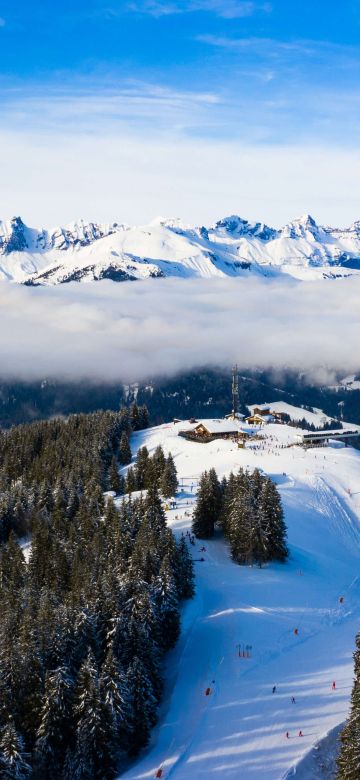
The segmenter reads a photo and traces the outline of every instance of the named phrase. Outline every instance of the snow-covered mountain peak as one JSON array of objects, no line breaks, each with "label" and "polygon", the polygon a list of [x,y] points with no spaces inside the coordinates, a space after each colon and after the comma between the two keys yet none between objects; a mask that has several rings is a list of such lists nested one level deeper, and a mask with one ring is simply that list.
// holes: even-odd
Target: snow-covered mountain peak
[{"label": "snow-covered mountain peak", "polygon": [[277,231],[263,223],[257,222],[251,222],[236,215],[231,215],[216,222],[213,229],[216,231],[223,231],[234,236],[250,236],[259,238],[262,240],[266,241],[274,239],[277,235]]},{"label": "snow-covered mountain peak", "polygon": [[14,251],[24,251],[28,246],[26,233],[27,229],[20,216],[15,216],[3,222],[0,221],[0,253],[8,254]]},{"label": "snow-covered mountain peak", "polygon": [[163,227],[183,231],[191,230],[191,226],[185,224],[183,220],[180,217],[168,218],[162,216],[158,216],[152,220],[149,224],[150,227]]},{"label": "snow-covered mountain peak", "polygon": [[303,214],[297,218],[295,218],[294,222],[298,222],[303,225],[307,227],[317,227],[317,224],[314,218],[308,213]]},{"label": "snow-covered mountain peak", "polygon": [[279,231],[281,236],[291,238],[301,238],[310,239],[314,238],[317,239],[321,230],[314,219],[310,214],[305,213],[292,221]]},{"label": "snow-covered mountain peak", "polygon": [[149,224],[135,227],[116,222],[108,223],[96,223],[80,218],[64,226],[41,230],[27,227],[19,216],[0,223],[0,278],[27,284],[56,284],[72,281],[92,281],[105,278],[117,281],[164,277],[202,277],[247,276],[252,273],[268,276],[286,274],[302,279],[342,276],[360,272],[360,221],[355,222],[348,230],[319,226],[311,215],[305,213],[278,231],[261,222],[252,222],[237,215],[230,215],[218,221],[211,227],[186,225],[181,219],[159,217]]},{"label": "snow-covered mountain peak", "polygon": [[353,222],[348,231],[356,234],[359,236],[360,236],[360,220],[356,220],[358,221]]}]

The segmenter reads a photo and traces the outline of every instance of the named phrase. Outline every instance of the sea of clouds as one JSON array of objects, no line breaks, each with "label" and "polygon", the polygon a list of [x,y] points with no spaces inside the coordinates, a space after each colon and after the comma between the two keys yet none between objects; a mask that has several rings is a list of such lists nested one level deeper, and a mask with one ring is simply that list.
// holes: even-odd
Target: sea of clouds
[{"label": "sea of clouds", "polygon": [[360,278],[355,276],[345,279],[305,282],[261,279],[157,280],[123,283],[102,282],[33,288],[22,287],[4,282],[0,284],[0,377],[30,380],[41,378],[81,379],[130,382],[160,375],[168,375],[205,365],[224,367],[237,362],[240,368],[293,369],[305,372],[315,382],[331,382],[336,375],[359,371],[360,361]]}]

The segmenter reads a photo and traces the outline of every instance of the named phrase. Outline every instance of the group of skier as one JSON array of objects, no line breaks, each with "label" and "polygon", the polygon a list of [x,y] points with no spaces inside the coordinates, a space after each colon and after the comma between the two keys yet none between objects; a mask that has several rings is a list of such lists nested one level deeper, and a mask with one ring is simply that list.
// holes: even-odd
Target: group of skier
[{"label": "group of skier", "polygon": [[180,538],[184,539],[188,539],[189,543],[193,545],[194,547],[195,543],[195,536],[192,534],[187,530],[185,535],[183,531]]},{"label": "group of skier", "polygon": [[[331,686],[332,690],[336,690],[336,681],[333,681]],[[275,684],[272,688],[272,694],[276,694],[277,687]],[[286,730],[285,734],[285,738],[290,739],[290,732]],[[294,696],[291,696],[291,702],[292,704],[296,704],[296,700]],[[303,737],[304,735],[301,729],[300,729],[297,736],[299,737]]]}]

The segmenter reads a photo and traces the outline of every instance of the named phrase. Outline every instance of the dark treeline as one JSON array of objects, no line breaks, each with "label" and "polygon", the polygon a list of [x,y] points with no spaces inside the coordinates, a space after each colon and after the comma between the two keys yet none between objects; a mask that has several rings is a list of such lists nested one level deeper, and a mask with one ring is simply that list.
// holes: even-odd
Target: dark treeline
[{"label": "dark treeline", "polygon": [[[65,383],[42,381],[27,383],[0,380],[0,426],[8,427],[12,425],[55,416],[84,412],[88,413],[101,409],[117,409],[122,405],[130,406],[136,396],[137,403],[147,405],[151,424],[156,425],[175,417],[186,419],[190,416],[201,417],[222,417],[231,410],[231,370],[200,368],[195,371],[184,372],[174,377],[166,377],[125,389],[121,383],[108,384],[79,382]],[[340,386],[336,389],[311,385],[303,373],[290,372],[274,373],[268,371],[254,372],[244,370],[239,377],[240,409],[244,414],[248,413],[247,405],[268,401],[281,400],[310,410],[314,407],[323,409],[330,417],[337,418],[341,404],[343,418],[360,424],[360,390],[349,391]]]},{"label": "dark treeline", "polygon": [[354,655],[355,678],[352,691],[350,715],[341,735],[341,744],[339,756],[337,762],[338,767],[337,780],[359,780],[360,776],[360,634],[357,635],[356,642],[356,649]]},{"label": "dark treeline", "polygon": [[308,422],[304,416],[301,420],[291,420],[290,416],[286,414],[283,414],[283,421],[290,426],[307,430],[310,432],[316,432],[327,431],[341,428],[342,426],[341,421],[332,419],[324,422],[324,424],[320,426],[316,426],[312,423]]},{"label": "dark treeline", "polygon": [[220,484],[214,468],[201,476],[197,502],[193,517],[193,532],[197,537],[205,539],[213,537],[216,523],[221,527],[230,544],[233,559],[240,564],[249,564],[256,563],[261,565],[271,560],[285,561],[288,554],[286,543],[286,530],[280,496],[275,484],[271,479],[261,474],[257,468],[251,473],[240,469],[237,475],[231,473],[228,479],[224,478]]},{"label": "dark treeline", "polygon": [[134,406],[130,409],[124,409],[119,412],[97,412],[90,415],[75,415],[65,419],[59,419],[18,426],[0,433],[0,541],[6,541],[11,530],[20,537],[31,531],[39,511],[52,512],[57,504],[65,501],[74,513],[78,507],[79,499],[88,485],[97,486],[99,490],[114,489],[119,493],[122,487],[120,478],[114,486],[118,462],[123,463],[122,447],[132,431],[147,427],[147,409]]},{"label": "dark treeline", "polygon": [[[24,505],[23,529],[17,525],[19,507],[8,514],[6,532],[0,556],[0,778],[47,780],[106,780],[114,777],[126,756],[135,754],[147,744],[162,692],[161,662],[164,653],[175,644],[180,631],[179,602],[193,595],[193,567],[185,541],[177,543],[166,523],[156,484],[149,485],[146,498],[123,499],[118,510],[111,498],[105,503],[103,489],[108,487],[114,458],[118,459],[120,443],[137,423],[129,412],[104,413],[33,425],[11,430],[2,441],[2,483],[8,492],[17,491],[19,504]],[[27,564],[14,533],[24,529],[32,533],[31,555]]]}]

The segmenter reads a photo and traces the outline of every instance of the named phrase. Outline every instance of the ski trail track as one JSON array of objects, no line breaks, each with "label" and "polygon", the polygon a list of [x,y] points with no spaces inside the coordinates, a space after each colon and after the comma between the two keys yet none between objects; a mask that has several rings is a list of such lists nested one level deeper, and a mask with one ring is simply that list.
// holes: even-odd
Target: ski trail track
[{"label": "ski trail track", "polygon": [[[184,606],[183,633],[177,647],[168,657],[166,663],[166,696],[160,711],[160,718],[149,747],[122,777],[131,780],[155,777],[158,767],[163,767],[163,779],[180,780],[224,777],[245,780],[281,780],[325,733],[345,719],[351,690],[354,639],[360,623],[360,522],[360,496],[354,495],[360,469],[360,456],[354,451],[285,452],[260,454],[234,450],[227,441],[210,445],[195,445],[179,438],[173,430],[163,426],[138,436],[137,446],[146,445],[150,451],[160,443],[174,455],[180,477],[191,474],[184,482],[188,491],[204,469],[214,466],[220,476],[243,465],[262,468],[277,481],[282,496],[289,533],[290,559],[286,565],[274,564],[262,569],[236,566],[231,560],[227,545],[219,538],[206,543],[205,563],[195,562],[197,592],[194,601]],[[191,525],[191,513],[195,499],[194,492],[183,492],[177,509],[168,513],[169,523],[177,535]],[[238,657],[238,644],[252,646],[251,658]],[[201,542],[190,548],[194,558],[200,557]],[[347,484],[353,486],[354,496],[349,497]],[[212,687],[212,694],[205,698],[205,689]],[[330,690],[333,679],[337,685],[336,691]],[[300,728],[305,737],[297,737]]]}]

